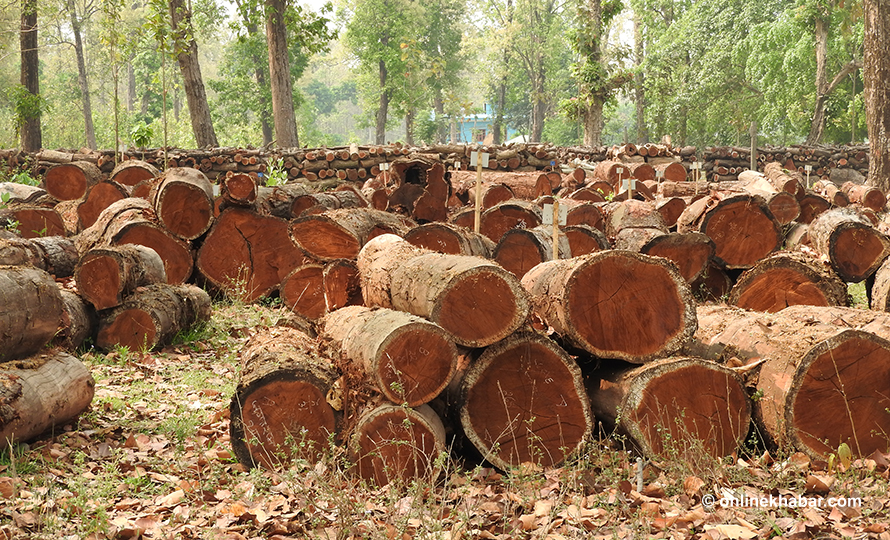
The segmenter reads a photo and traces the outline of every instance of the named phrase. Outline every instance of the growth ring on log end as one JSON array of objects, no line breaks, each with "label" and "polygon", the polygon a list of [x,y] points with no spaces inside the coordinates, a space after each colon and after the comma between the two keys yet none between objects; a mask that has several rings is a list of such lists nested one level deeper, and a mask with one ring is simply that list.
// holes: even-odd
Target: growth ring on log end
[{"label": "growth ring on log end", "polygon": [[530,294],[535,313],[558,333],[566,337],[571,344],[599,357],[620,359],[640,364],[675,353],[692,337],[697,327],[696,309],[690,288],[673,263],[666,259],[620,250],[608,250],[570,259],[544,262],[530,270],[521,281]]}]

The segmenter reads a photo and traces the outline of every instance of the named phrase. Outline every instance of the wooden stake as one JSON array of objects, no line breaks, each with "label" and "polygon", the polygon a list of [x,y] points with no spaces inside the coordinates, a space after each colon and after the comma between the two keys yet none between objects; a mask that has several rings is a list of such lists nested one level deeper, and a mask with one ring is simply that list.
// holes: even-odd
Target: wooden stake
[{"label": "wooden stake", "polygon": [[554,198],[553,209],[553,220],[552,243],[552,249],[553,259],[555,260],[559,259],[559,235],[560,215],[558,198]]},{"label": "wooden stake", "polygon": [[482,168],[488,165],[489,154],[476,151],[471,154],[471,166],[476,164],[476,189],[475,210],[474,229],[476,233],[480,233],[481,223],[482,189]]},{"label": "wooden stake", "polygon": [[810,182],[810,174],[812,170],[812,166],[810,165],[806,165],[804,166],[806,173],[806,186],[809,190],[812,186]]}]

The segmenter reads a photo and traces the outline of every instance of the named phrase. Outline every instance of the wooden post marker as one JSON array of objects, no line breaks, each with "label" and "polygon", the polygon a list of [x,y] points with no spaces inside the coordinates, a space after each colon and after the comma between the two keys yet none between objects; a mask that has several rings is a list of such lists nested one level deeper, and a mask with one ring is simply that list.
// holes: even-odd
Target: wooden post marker
[{"label": "wooden post marker", "polygon": [[470,166],[476,166],[476,186],[475,209],[474,229],[476,233],[480,233],[481,221],[482,189],[482,168],[488,166],[489,162],[489,154],[478,151],[471,152]]},{"label": "wooden post marker", "polygon": [[812,166],[808,164],[804,166],[806,173],[806,186],[809,190],[812,186],[810,182],[810,175],[812,170]]},{"label": "wooden post marker", "polygon": [[567,217],[568,207],[564,205],[560,205],[558,199],[554,197],[554,204],[543,204],[542,221],[543,225],[552,225],[552,238],[553,250],[552,252],[554,260],[559,259],[559,230],[560,225],[565,226],[567,222]]},{"label": "wooden post marker", "polygon": [[701,164],[697,161],[691,163],[691,167],[693,171],[693,180],[695,184],[695,194],[698,194],[699,185],[700,173],[699,174]]},{"label": "wooden post marker", "polygon": [[390,169],[390,163],[383,162],[385,163],[381,163],[379,167],[381,172],[383,172],[383,176],[384,185],[388,187],[389,185],[390,176],[388,172]]}]

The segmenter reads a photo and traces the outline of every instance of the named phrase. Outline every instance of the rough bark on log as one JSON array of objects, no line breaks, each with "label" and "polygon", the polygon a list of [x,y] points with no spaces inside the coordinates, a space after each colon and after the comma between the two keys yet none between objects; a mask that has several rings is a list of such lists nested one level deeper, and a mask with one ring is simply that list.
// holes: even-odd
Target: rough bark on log
[{"label": "rough bark on log", "polygon": [[644,363],[676,352],[693,336],[696,326],[694,301],[689,286],[672,263],[664,259],[625,251],[609,250],[571,259],[545,262],[530,270],[521,282],[530,293],[535,313],[571,344],[599,357],[621,359],[635,363]]},{"label": "rough bark on log", "polygon": [[339,259],[355,259],[363,246],[370,240],[378,235],[390,233],[401,236],[410,228],[417,225],[409,220],[391,213],[367,208],[353,208],[329,211],[322,214],[299,217],[289,224],[289,234],[294,243],[313,258],[324,261]]},{"label": "rough bark on log", "polygon": [[385,403],[368,407],[360,416],[349,436],[349,452],[360,477],[374,482],[379,486],[384,486],[392,481],[407,482],[414,480],[428,480],[436,477],[435,460],[446,448],[446,432],[442,421],[432,408],[427,405],[411,408],[400,405]]},{"label": "rough bark on log", "polygon": [[[543,225],[532,229],[511,229],[504,234],[494,250],[492,257],[496,262],[519,279],[529,270],[542,262],[553,260],[553,235],[552,226]],[[557,237],[558,259],[567,259],[572,257],[571,248],[566,236],[560,231]]]},{"label": "rough bark on log", "polygon": [[97,183],[101,177],[101,172],[97,166],[84,160],[75,162],[59,164],[52,167],[45,174],[43,186],[49,194],[61,201],[79,199],[83,197],[91,186]]},{"label": "rough bark on log", "polygon": [[38,200],[47,194],[45,190],[39,187],[25,184],[10,182],[0,182],[0,196],[8,197],[5,202],[11,202],[23,204],[36,204]]},{"label": "rough bark on log", "polygon": [[[552,193],[553,187],[547,177],[539,172],[513,172],[489,171],[484,175],[483,188],[488,184],[502,184],[508,187],[515,198],[525,200],[533,200],[542,195]],[[474,201],[475,193],[474,189],[476,175],[476,171],[451,171],[451,181],[455,188],[455,194],[461,199],[464,204]],[[540,178],[544,176],[544,181]]]},{"label": "rough bark on log", "polygon": [[293,201],[297,198],[306,195],[310,193],[309,189],[305,186],[301,184],[286,184],[271,188],[269,187],[259,187],[256,201],[255,202],[257,212],[263,215],[276,217],[287,220],[294,218],[292,211]]},{"label": "rough bark on log", "polygon": [[602,209],[605,216],[605,233],[608,238],[615,238],[621,230],[628,228],[639,228],[656,229],[664,233],[668,233],[668,228],[660,212],[656,211],[655,204],[631,199],[623,202],[603,205]]},{"label": "rough bark on log", "polygon": [[232,205],[247,207],[251,207],[255,204],[258,194],[259,188],[256,181],[252,176],[242,173],[237,173],[231,176],[226,176],[219,182],[220,188],[220,195],[224,201]]},{"label": "rough bark on log", "polygon": [[229,407],[231,420],[230,435],[234,452],[240,463],[248,467],[261,466],[270,469],[286,467],[293,459],[302,458],[315,462],[323,455],[332,439],[338,434],[339,415],[331,403],[336,404],[335,382],[338,376],[329,357],[319,349],[317,343],[301,332],[286,327],[272,327],[251,338],[241,353],[241,376]]},{"label": "rough bark on log", "polygon": [[29,356],[36,353],[50,341],[61,323],[63,306],[59,289],[51,275],[42,270],[25,266],[0,266],[0,306],[4,306],[0,314],[0,362]]},{"label": "rough bark on log", "polygon": [[495,466],[505,470],[529,462],[545,467],[556,467],[579,451],[591,433],[593,420],[579,367],[571,357],[552,341],[537,333],[516,333],[485,350],[471,365],[462,380],[460,394],[460,420],[465,434],[482,455]]},{"label": "rough bark on log", "polygon": [[67,232],[65,225],[59,213],[53,208],[20,204],[9,204],[4,208],[0,208],[0,223],[5,227],[16,230],[22,238],[34,238],[52,236],[66,236]]},{"label": "rough bark on log", "polygon": [[696,336],[699,351],[711,358],[735,359],[744,364],[762,362],[757,379],[757,388],[762,397],[754,402],[754,417],[768,441],[782,448],[792,447],[814,458],[823,459],[842,443],[847,443],[854,454],[863,457],[886,449],[886,433],[890,432],[890,417],[886,412],[890,402],[890,341],[868,332],[821,322],[811,314],[823,309],[834,310],[842,308],[820,308],[812,306],[794,306],[774,314],[751,312],[723,306],[703,306],[698,309],[700,329]]},{"label": "rough bark on log", "polygon": [[749,268],[774,251],[779,249],[783,241],[782,230],[762,198],[749,195],[730,195],[718,194],[707,198],[701,199],[688,206],[678,221],[678,232],[688,232],[699,231],[710,237],[716,245],[715,261],[729,269],[744,269]]},{"label": "rough bark on log", "polygon": [[155,167],[146,161],[131,159],[119,163],[112,171],[109,175],[109,180],[127,186],[135,186],[143,181],[160,176],[160,171]]},{"label": "rough bark on log", "polygon": [[99,311],[120,305],[124,297],[132,293],[138,287],[167,281],[163,261],[153,249],[141,245],[127,244],[126,245],[94,248],[83,255],[77,265],[74,274],[79,294]]},{"label": "rough bark on log", "polygon": [[351,190],[341,190],[311,194],[307,194],[295,197],[292,204],[290,215],[296,218],[313,214],[320,214],[326,211],[347,208],[360,208],[368,206],[368,202],[356,192]]},{"label": "rough bark on log", "polygon": [[779,252],[759,262],[741,275],[731,290],[729,296],[728,303],[752,311],[776,312],[792,305],[833,306],[846,306],[848,302],[847,286],[827,265],[801,252]]},{"label": "rough bark on log", "polygon": [[846,182],[841,186],[841,190],[848,196],[850,202],[856,204],[860,204],[877,212],[883,211],[887,201],[885,194],[879,189],[872,186],[860,185],[850,182]]},{"label": "rough bark on log", "polygon": [[346,358],[361,369],[372,386],[390,402],[411,407],[415,407],[430,401],[442,391],[450,381],[457,367],[457,350],[449,335],[439,326],[414,315],[384,308],[369,308],[362,306],[350,306],[330,313],[324,318],[322,336],[330,339]]},{"label": "rough bark on log", "polygon": [[810,243],[815,250],[822,255],[828,257],[832,267],[842,280],[848,282],[861,282],[873,274],[890,253],[890,239],[874,227],[869,219],[853,208],[836,208],[823,213],[809,225],[808,232]]},{"label": "rough bark on log", "polygon": [[175,236],[184,240],[192,240],[204,234],[211,226],[213,219],[213,189],[207,177],[199,170],[187,167],[175,167],[165,171],[160,182],[152,190],[149,196],[161,224]]},{"label": "rough bark on log", "polygon": [[132,351],[144,351],[156,349],[170,343],[177,333],[199,323],[209,321],[211,314],[210,297],[204,290],[192,285],[155,284],[138,289],[119,306],[101,314],[97,333],[96,346],[104,350],[109,350],[117,346],[126,347]]},{"label": "rough bark on log", "polygon": [[18,238],[0,239],[0,265],[30,265],[45,271],[58,278],[63,278],[72,276],[79,257],[75,245],[70,239],[59,236],[49,236],[30,239]]},{"label": "rough bark on log", "polygon": [[82,255],[95,247],[131,244],[143,245],[154,250],[163,260],[168,283],[173,284],[183,283],[191,276],[194,265],[193,257],[189,244],[171,235],[157,221],[156,215],[150,204],[146,200],[138,198],[128,198],[114,203],[102,212],[94,225],[81,232],[73,241]]},{"label": "rough bark on log", "polygon": [[642,366],[627,365],[603,367],[588,374],[585,380],[594,416],[603,423],[608,431],[616,429],[629,438],[630,442],[646,456],[657,458],[669,457],[695,461],[704,455],[719,459],[735,452],[747,436],[751,420],[751,403],[740,379],[731,369],[707,360],[691,357],[659,359]]},{"label": "rough bark on log", "polygon": [[780,164],[775,162],[770,162],[764,168],[764,175],[777,190],[784,191],[796,195],[805,189],[798,179],[788,175]]},{"label": "rough bark on log", "polygon": [[77,205],[77,213],[78,217],[77,230],[81,231],[89,227],[95,223],[102,211],[115,202],[130,197],[127,189],[122,185],[115,182],[99,182],[90,187],[82,202]]},{"label": "rough bark on log", "polygon": [[49,430],[60,431],[63,426],[88,408],[94,394],[95,382],[86,366],[78,359],[63,351],[54,351],[17,361],[0,364],[0,441],[6,443],[27,441]]},{"label": "rough bark on log", "polygon": [[612,245],[614,249],[639,252],[642,247],[652,240],[658,237],[666,234],[664,230],[649,228],[627,228],[621,230],[616,236],[612,238]]},{"label": "rough bark on log", "polygon": [[364,301],[362,296],[359,271],[355,261],[344,259],[340,259],[326,263],[323,272],[323,284],[326,309],[328,313],[346,306],[355,305],[363,305]]},{"label": "rough bark on log", "polygon": [[393,235],[383,235],[367,243],[358,259],[358,266],[362,276],[362,289],[366,303],[371,306],[389,307],[426,318],[442,326],[458,344],[470,347],[483,347],[504,338],[515,331],[528,318],[529,306],[526,294],[515,277],[498,265],[487,260],[477,257],[431,253],[416,247]]},{"label": "rough bark on log", "polygon": [[679,218],[687,206],[685,200],[679,197],[671,197],[669,198],[661,198],[656,201],[656,208],[661,215],[666,225],[670,228],[675,227]]},{"label": "rough bark on log", "polygon": [[415,246],[444,254],[478,256],[486,258],[490,257],[496,246],[490,239],[470,229],[449,223],[434,223],[420,225],[411,229],[404,235],[404,239]]},{"label": "rough bark on log", "polygon": [[77,350],[89,337],[93,336],[98,323],[95,310],[77,294],[71,291],[60,289],[63,306],[61,325],[52,343],[70,350]]},{"label": "rough bark on log", "polygon": [[224,211],[217,219],[198,252],[196,263],[197,268],[208,281],[228,294],[248,302],[252,302],[277,290],[284,277],[293,269],[303,264],[304,256],[288,237],[288,223],[281,219],[238,208],[231,208]]}]

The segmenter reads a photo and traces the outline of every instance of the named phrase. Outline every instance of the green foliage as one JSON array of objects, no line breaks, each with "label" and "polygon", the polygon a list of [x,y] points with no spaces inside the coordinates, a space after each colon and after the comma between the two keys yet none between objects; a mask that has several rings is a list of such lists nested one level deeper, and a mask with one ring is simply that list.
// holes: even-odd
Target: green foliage
[{"label": "green foliage", "polygon": [[265,175],[265,185],[270,186],[277,186],[285,184],[287,182],[288,176],[287,171],[284,165],[284,161],[281,157],[272,161],[267,165],[267,169]]},{"label": "green foliage", "polygon": [[23,85],[16,85],[7,89],[7,98],[11,102],[13,113],[12,122],[16,131],[20,130],[23,125],[28,121],[39,117],[49,110],[47,101],[39,94],[33,94],[26,89]]},{"label": "green foliage", "polygon": [[135,146],[142,148],[149,146],[154,135],[152,127],[142,122],[141,122],[134,125],[131,129],[129,134]]}]

